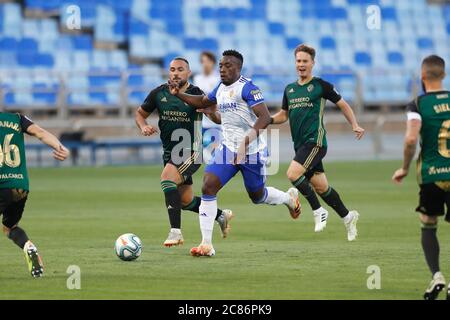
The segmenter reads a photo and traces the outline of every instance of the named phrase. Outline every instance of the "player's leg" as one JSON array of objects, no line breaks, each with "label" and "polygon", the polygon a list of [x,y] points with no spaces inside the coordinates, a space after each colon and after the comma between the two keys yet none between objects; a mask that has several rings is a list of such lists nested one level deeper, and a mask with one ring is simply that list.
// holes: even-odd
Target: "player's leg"
[{"label": "player's leg", "polygon": [[35,245],[31,242],[26,233],[18,224],[22,217],[26,201],[27,201],[28,192],[18,189],[3,189],[0,196],[2,203],[7,203],[6,207],[3,210],[3,217],[2,221],[4,234],[16,244],[20,248],[24,251],[26,260],[30,274],[34,277],[39,277],[44,273],[42,260]]},{"label": "player's leg", "polygon": [[336,212],[343,220],[345,226],[347,230],[347,237],[350,242],[356,239],[357,233],[357,229],[356,225],[359,217],[359,213],[355,210],[349,211],[344,204],[336,190],[329,185],[324,171],[322,161],[313,169],[314,173],[311,177],[310,181],[314,189],[329,206],[333,208]]},{"label": "player's leg", "polygon": [[[185,183],[179,186],[178,189],[181,199],[182,209],[194,212],[199,213],[201,201],[201,198],[197,196],[194,196],[192,185],[192,179],[191,177],[185,181]],[[229,223],[233,216],[231,209],[226,209],[222,210],[218,207],[217,212],[215,219],[219,225],[221,232],[223,238],[226,238],[229,232],[231,227]]]},{"label": "player's leg", "polygon": [[309,144],[303,146],[295,152],[296,154],[287,171],[287,177],[291,182],[306,199],[312,208],[315,220],[315,232],[320,232],[325,228],[328,215],[327,210],[321,206],[318,198],[309,180],[313,173],[311,170],[318,163],[319,163],[326,153],[326,149],[317,146],[313,144]]},{"label": "player's leg", "polygon": [[282,191],[270,186],[266,187],[266,175],[265,158],[260,156],[259,154],[248,156],[246,163],[238,165],[242,174],[245,187],[249,196],[253,203],[258,204],[280,205],[283,204],[287,206],[292,217],[297,219],[300,214],[300,204],[298,198],[298,194],[297,190],[293,188],[287,192]]},{"label": "player's leg", "polygon": [[206,167],[203,181],[201,202],[199,210],[200,210],[199,219],[202,236],[202,241],[200,245],[191,249],[191,254],[195,256],[211,256],[215,254],[212,244],[212,236],[214,224],[214,220],[217,214],[217,193],[238,171],[238,167],[230,163],[233,161],[233,154],[228,151],[226,147],[222,145],[215,151],[213,160]]},{"label": "player's leg", "polygon": [[181,232],[181,198],[177,186],[183,182],[183,178],[179,172],[178,169],[173,163],[169,162],[165,166],[161,174],[161,187],[165,197],[165,202],[171,227],[168,237],[164,242],[164,246],[169,247],[182,244],[184,241]]},{"label": "player's leg", "polygon": [[420,196],[419,205],[416,210],[420,213],[420,220],[422,225],[421,232],[421,240],[424,256],[432,276],[432,279],[424,295],[424,300],[435,300],[446,284],[443,274],[440,272],[439,259],[440,248],[438,238],[437,239],[438,216],[444,214],[445,192],[438,187],[433,183],[428,184],[424,184],[420,186]]}]

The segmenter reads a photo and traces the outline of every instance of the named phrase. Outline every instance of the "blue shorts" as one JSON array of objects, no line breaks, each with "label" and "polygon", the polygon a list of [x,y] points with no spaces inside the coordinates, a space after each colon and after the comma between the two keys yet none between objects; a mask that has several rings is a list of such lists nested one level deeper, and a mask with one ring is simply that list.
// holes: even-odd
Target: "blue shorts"
[{"label": "blue shorts", "polygon": [[266,163],[267,153],[259,153],[247,155],[245,163],[235,165],[233,162],[236,154],[228,149],[222,144],[216,149],[213,157],[205,169],[205,173],[211,173],[218,177],[222,187],[225,186],[230,179],[235,176],[238,171],[240,171],[243,177],[245,187],[248,192],[256,192],[265,187],[266,177]]}]

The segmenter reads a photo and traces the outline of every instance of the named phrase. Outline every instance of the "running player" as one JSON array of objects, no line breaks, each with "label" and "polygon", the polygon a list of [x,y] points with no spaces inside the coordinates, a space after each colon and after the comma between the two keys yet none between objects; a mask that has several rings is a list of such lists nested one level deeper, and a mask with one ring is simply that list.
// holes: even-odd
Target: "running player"
[{"label": "running player", "polygon": [[[430,55],[423,60],[421,70],[421,78],[425,93],[407,105],[407,125],[404,146],[404,157],[402,167],[395,172],[392,178],[394,182],[399,183],[408,175],[410,165],[416,151],[417,142],[420,137],[421,147],[417,164],[417,176],[420,189],[419,198],[419,204],[415,211],[420,212],[420,220],[422,224],[421,242],[426,261],[431,272],[432,279],[424,295],[424,300],[435,300],[446,285],[445,279],[440,270],[439,261],[439,243],[436,235],[437,231],[438,216],[443,216],[447,210],[445,221],[450,222],[450,152],[449,143],[450,135],[449,131],[450,125],[450,91],[443,89],[443,82],[445,75],[445,62],[440,56]],[[447,290],[447,300],[450,300],[450,283]]]},{"label": "running player", "polygon": [[286,86],[283,98],[282,109],[272,117],[271,123],[280,124],[289,120],[292,138],[294,143],[295,156],[288,169],[287,174],[289,180],[305,197],[313,210],[315,223],[315,232],[321,232],[327,225],[328,211],[321,206],[316,194],[317,192],[325,202],[336,211],[338,215],[342,218],[346,228],[348,241],[354,241],[357,235],[356,225],[359,215],[358,211],[349,211],[344,204],[336,190],[329,186],[322,162],[327,150],[326,132],[323,123],[323,115],[326,100],[330,100],[339,107],[352,127],[357,139],[361,138],[364,133],[364,129],[360,127],[350,106],[339,94],[332,85],[318,77],[314,77],[312,73],[315,62],[315,48],[301,44],[295,50],[296,68],[299,76],[298,80]]},{"label": "running player", "polygon": [[[192,185],[192,175],[201,167],[201,156],[202,134],[201,129],[202,113],[198,112],[170,93],[166,83],[151,91],[143,103],[136,112],[135,116],[136,124],[144,136],[148,136],[158,133],[157,129],[148,124],[146,120],[153,111],[157,110],[159,117],[158,127],[161,132],[160,136],[163,146],[163,156],[164,168],[161,174],[161,187],[164,194],[171,227],[168,237],[164,242],[164,246],[169,247],[183,244],[184,240],[181,231],[181,209],[199,213],[200,197],[194,197]],[[195,95],[204,94],[201,90],[187,82],[191,73],[188,61],[179,57],[171,61],[169,68],[169,78],[180,85],[180,91]],[[233,215],[231,210],[223,210],[217,209],[215,217],[221,228],[222,236],[226,237],[230,229],[229,222]]]},{"label": "running player", "polygon": [[191,249],[191,254],[195,256],[211,256],[215,254],[212,242],[213,221],[217,208],[217,194],[236,173],[240,171],[244,179],[244,183],[250,199],[256,204],[264,203],[274,205],[285,204],[295,220],[300,214],[300,205],[298,199],[298,191],[294,188],[289,189],[288,192],[283,192],[272,187],[266,187],[265,165],[267,154],[266,141],[259,135],[260,131],[266,128],[270,121],[270,115],[261,92],[250,80],[241,76],[243,61],[242,55],[234,50],[224,51],[219,65],[221,81],[209,95],[190,95],[183,92],[178,83],[171,81],[170,85],[171,93],[195,108],[207,108],[217,104],[222,123],[223,139],[222,145],[217,149],[212,160],[205,169],[199,218],[202,235],[202,241],[200,245]]},{"label": "running player", "polygon": [[0,112],[0,215],[2,215],[3,233],[24,251],[29,271],[32,277],[41,277],[44,271],[42,260],[35,245],[31,242],[26,233],[18,224],[22,217],[29,192],[29,182],[26,163],[24,139],[24,133],[33,136],[54,149],[53,155],[55,159],[62,161],[68,157],[69,152],[54,135],[35,124],[28,118],[20,114],[8,113]]}]

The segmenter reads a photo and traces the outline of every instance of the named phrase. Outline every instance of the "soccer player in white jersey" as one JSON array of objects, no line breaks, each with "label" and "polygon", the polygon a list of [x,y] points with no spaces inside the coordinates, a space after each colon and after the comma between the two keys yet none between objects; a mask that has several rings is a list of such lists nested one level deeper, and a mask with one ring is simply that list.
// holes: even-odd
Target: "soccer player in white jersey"
[{"label": "soccer player in white jersey", "polygon": [[[217,85],[220,81],[219,75],[215,70],[217,58],[211,51],[203,51],[200,55],[200,60],[202,67],[202,72],[197,74],[193,78],[193,84],[201,89],[205,94],[209,94]],[[221,125],[215,123],[207,117],[203,117],[202,122],[203,146],[203,158],[205,163],[207,163],[211,160],[213,152],[220,144],[222,139],[221,132]]]},{"label": "soccer player in white jersey", "polygon": [[265,162],[267,155],[267,148],[265,140],[259,135],[260,131],[265,129],[270,123],[270,115],[261,92],[250,80],[241,76],[243,61],[242,55],[234,50],[223,51],[223,56],[219,64],[221,81],[211,93],[207,95],[197,96],[181,93],[177,84],[169,81],[171,93],[190,105],[199,109],[211,107],[217,104],[222,124],[223,140],[221,146],[217,149],[211,162],[206,166],[202,190],[202,198],[199,217],[202,236],[202,241],[200,245],[191,249],[191,254],[195,256],[211,256],[216,253],[212,245],[212,234],[217,206],[216,196],[219,191],[237,172],[241,172],[247,192],[251,200],[256,204],[286,205],[291,215],[295,220],[300,214],[300,206],[297,189],[292,188],[285,192],[276,189],[272,187],[266,187]]}]

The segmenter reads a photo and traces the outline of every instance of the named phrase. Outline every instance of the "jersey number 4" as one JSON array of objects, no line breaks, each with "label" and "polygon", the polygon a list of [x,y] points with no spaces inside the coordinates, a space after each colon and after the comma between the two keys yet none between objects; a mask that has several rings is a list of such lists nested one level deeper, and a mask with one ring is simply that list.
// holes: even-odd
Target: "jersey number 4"
[{"label": "jersey number 4", "polygon": [[15,134],[9,134],[4,137],[3,148],[0,144],[0,167],[3,167],[4,164],[9,167],[14,168],[20,166],[21,161],[20,156],[20,151],[18,146],[10,143],[12,139],[14,135]]}]

